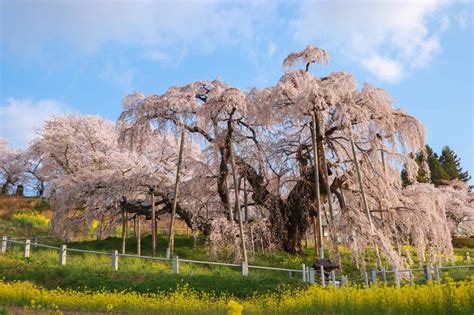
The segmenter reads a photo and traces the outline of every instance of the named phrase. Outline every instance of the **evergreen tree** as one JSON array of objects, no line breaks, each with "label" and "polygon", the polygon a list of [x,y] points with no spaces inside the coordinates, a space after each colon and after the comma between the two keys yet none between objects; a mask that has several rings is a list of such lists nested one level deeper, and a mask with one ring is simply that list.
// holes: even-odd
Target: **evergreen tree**
[{"label": "evergreen tree", "polygon": [[457,179],[466,182],[471,178],[467,171],[463,171],[460,163],[460,159],[454,151],[447,146],[445,146],[442,150],[441,156],[439,157],[439,161],[447,175],[449,180],[453,180]]},{"label": "evergreen tree", "polygon": [[441,182],[445,180],[449,180],[449,176],[443,167],[439,160],[438,155],[434,152],[430,146],[426,145],[427,159],[427,160],[431,175],[431,183],[432,183],[436,186],[438,186]]},{"label": "evergreen tree", "polygon": [[[410,156],[417,162],[419,169],[417,176],[417,182],[424,183],[432,182],[436,187],[443,183],[443,181],[459,180],[467,183],[471,177],[467,171],[463,171],[460,163],[460,159],[454,151],[447,146],[442,149],[441,157],[437,155],[430,146],[426,145],[425,152],[420,152],[415,155]],[[408,180],[407,172],[406,172],[405,166],[401,173],[402,181],[404,186],[410,185],[413,183]],[[426,155],[426,160],[428,164],[430,172],[430,177],[426,172],[422,166],[425,159],[425,153]],[[470,186],[470,190],[474,187]]]}]

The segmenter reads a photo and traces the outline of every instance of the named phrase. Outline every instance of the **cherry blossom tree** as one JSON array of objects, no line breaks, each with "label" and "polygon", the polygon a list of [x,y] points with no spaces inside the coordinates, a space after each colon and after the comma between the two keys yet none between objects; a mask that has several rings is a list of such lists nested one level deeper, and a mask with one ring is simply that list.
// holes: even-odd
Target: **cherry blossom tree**
[{"label": "cherry blossom tree", "polygon": [[[229,178],[230,150],[235,143],[235,158],[238,174],[250,188],[249,202],[262,218],[268,218],[268,229],[273,232],[271,240],[273,246],[295,253],[303,253],[301,242],[309,226],[310,218],[318,214],[328,217],[328,221],[338,233],[347,235],[346,245],[354,249],[370,246],[393,258],[393,264],[400,264],[400,256],[395,249],[397,244],[393,238],[394,232],[387,234],[387,230],[397,226],[388,219],[395,212],[404,212],[400,201],[406,199],[398,174],[401,165],[407,165],[409,175],[415,177],[418,167],[410,157],[410,153],[422,150],[424,143],[424,128],[416,119],[402,110],[393,108],[392,101],[387,92],[366,83],[360,90],[353,75],[343,72],[333,73],[326,77],[315,76],[309,70],[312,63],[326,64],[329,58],[328,52],[309,45],[304,51],[290,54],[283,63],[287,71],[275,86],[243,92],[220,81],[198,81],[179,87],[171,87],[164,94],[147,96],[137,93],[127,96],[124,102],[124,110],[118,124],[123,140],[139,147],[161,132],[184,128],[207,155],[209,178],[206,193],[211,195],[213,211],[226,216],[232,226],[234,219],[233,206],[236,202],[230,191],[239,189]],[[449,250],[449,239],[440,238],[436,246]],[[445,225],[441,209],[438,214],[431,224]],[[416,204],[409,210],[418,214],[428,209]],[[318,185],[314,184],[315,164],[318,160]],[[314,197],[318,189],[321,195],[319,209]],[[297,64],[304,64],[304,70],[292,70]],[[428,237],[429,231],[421,231],[420,237]],[[316,141],[312,141],[312,128],[316,131]],[[231,229],[230,235],[243,234]],[[244,198],[239,190],[238,199]],[[320,157],[314,160],[315,153]],[[347,224],[353,221],[359,224]]]},{"label": "cherry blossom tree", "polygon": [[11,188],[14,188],[16,185],[20,185],[25,183],[27,179],[25,172],[27,165],[27,161],[25,157],[25,153],[19,149],[13,149],[8,146],[8,142],[4,139],[0,139],[0,175],[1,193],[6,194],[10,192]]},{"label": "cherry blossom tree", "polygon": [[[360,89],[352,73],[336,72],[323,77],[314,74],[313,64],[326,65],[330,54],[319,48],[310,45],[303,51],[292,53],[283,61],[285,72],[274,86],[243,91],[220,80],[195,82],[170,88],[162,94],[146,96],[138,92],[124,97],[122,113],[116,125],[96,116],[69,115],[51,118],[45,125],[40,136],[29,149],[36,162],[35,176],[46,184],[46,192],[53,204],[55,228],[65,228],[105,218],[111,224],[117,224],[128,215],[151,219],[156,215],[175,212],[195,231],[199,230],[207,237],[212,254],[219,255],[231,249],[235,261],[246,260],[247,249],[283,249],[291,253],[305,254],[302,241],[312,225],[315,236],[322,234],[321,223],[327,221],[330,229],[328,247],[331,257],[337,259],[337,245],[341,243],[352,251],[355,260],[362,268],[366,265],[365,254],[368,249],[375,251],[380,266],[382,255],[389,264],[404,266],[410,261],[402,251],[402,244],[415,246],[420,261],[450,259],[452,250],[450,234],[455,231],[465,231],[472,227],[472,195],[454,186],[436,188],[429,184],[415,183],[419,168],[430,174],[426,162],[415,162],[413,153],[423,151],[425,146],[424,128],[418,120],[401,109],[395,108],[388,93],[365,82]],[[412,185],[403,187],[399,173],[403,166]],[[184,139],[181,162],[179,155],[180,139]],[[170,245],[172,241],[172,226],[170,226]]]}]

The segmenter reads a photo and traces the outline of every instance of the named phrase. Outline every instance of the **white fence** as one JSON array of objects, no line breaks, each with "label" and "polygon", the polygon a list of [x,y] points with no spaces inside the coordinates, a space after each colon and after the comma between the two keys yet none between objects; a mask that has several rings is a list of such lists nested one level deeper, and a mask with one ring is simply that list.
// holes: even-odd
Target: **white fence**
[{"label": "white fence", "polygon": [[57,250],[59,251],[59,265],[66,265],[67,257],[67,252],[77,252],[87,254],[103,255],[111,257],[111,265],[114,270],[118,270],[119,266],[119,257],[124,257],[142,259],[148,260],[167,261],[171,263],[171,268],[173,273],[179,273],[179,266],[183,263],[222,266],[240,268],[243,276],[249,276],[249,269],[258,269],[283,272],[288,272],[292,277],[292,274],[302,274],[302,280],[307,283],[309,269],[303,264],[301,269],[292,269],[272,267],[252,265],[245,263],[239,264],[216,262],[192,260],[188,259],[182,259],[176,256],[169,258],[133,255],[131,254],[121,254],[116,250],[110,253],[70,248],[66,245],[62,245],[59,247],[42,244],[35,242],[32,243],[30,239],[26,238],[22,241],[18,240],[18,238],[11,239],[5,236],[1,240],[1,252],[2,254],[6,253],[9,244],[16,244],[24,246],[24,257],[29,258],[31,254],[31,248],[36,247]]},{"label": "white fence", "polygon": [[[1,243],[1,254],[5,254],[9,245],[14,244],[24,246],[24,257],[29,258],[31,254],[31,248],[36,247],[57,250],[59,251],[59,265],[66,265],[67,259],[67,252],[75,252],[89,254],[109,256],[111,259],[111,265],[114,270],[119,270],[119,257],[124,257],[140,259],[170,262],[172,272],[178,275],[180,264],[185,263],[190,264],[222,266],[237,268],[241,270],[242,276],[249,276],[249,269],[255,269],[282,272],[287,272],[291,278],[295,274],[301,274],[301,281],[311,283],[319,283],[324,286],[326,284],[338,286],[343,286],[349,282],[360,282],[368,286],[373,286],[382,283],[388,284],[392,281],[395,286],[400,287],[402,279],[407,280],[411,284],[415,283],[414,274],[418,272],[423,274],[423,279],[427,281],[434,281],[440,284],[441,278],[441,274],[442,270],[465,269],[472,271],[471,275],[474,275],[474,265],[444,266],[435,266],[427,265],[422,268],[416,269],[409,269],[399,270],[397,267],[390,270],[381,269],[381,270],[370,269],[369,273],[363,270],[361,279],[357,277],[349,279],[347,275],[341,275],[338,280],[334,271],[329,272],[325,272],[322,266],[320,271],[302,264],[301,269],[293,269],[265,266],[249,265],[245,262],[240,264],[182,259],[177,256],[169,258],[133,255],[131,254],[121,254],[116,250],[110,253],[105,252],[68,248],[66,244],[59,247],[37,243],[38,238],[32,243],[30,238],[10,238],[3,236]],[[465,260],[470,261],[469,253],[466,253]],[[394,278],[389,280],[389,276]]]}]

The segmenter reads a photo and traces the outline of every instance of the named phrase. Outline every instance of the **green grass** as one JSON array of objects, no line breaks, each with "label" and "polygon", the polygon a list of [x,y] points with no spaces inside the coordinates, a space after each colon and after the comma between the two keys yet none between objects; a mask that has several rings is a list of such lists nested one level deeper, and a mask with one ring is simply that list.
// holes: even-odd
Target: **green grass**
[{"label": "green grass", "polygon": [[472,238],[454,238],[453,241],[453,246],[457,247],[458,248],[470,249],[471,251],[469,252],[474,252],[474,237],[470,237]]},{"label": "green grass", "polygon": [[145,293],[153,293],[175,290],[177,286],[186,284],[198,292],[214,292],[219,295],[231,294],[237,297],[247,297],[256,293],[260,294],[274,291],[280,288],[295,288],[303,286],[299,277],[290,278],[288,273],[280,273],[260,271],[251,271],[251,276],[242,278],[239,268],[216,266],[203,266],[180,263],[180,274],[172,274],[170,262],[151,261],[124,257],[119,257],[119,271],[112,270],[110,256],[85,255],[77,253],[69,252],[66,266],[59,266],[58,259],[58,251],[32,248],[31,257],[27,259],[23,258],[22,248],[15,246],[8,251],[7,255],[0,256],[0,277],[8,281],[29,281],[50,289],[58,287],[77,290],[82,290],[86,289],[96,291],[104,289],[120,291],[124,290]]}]

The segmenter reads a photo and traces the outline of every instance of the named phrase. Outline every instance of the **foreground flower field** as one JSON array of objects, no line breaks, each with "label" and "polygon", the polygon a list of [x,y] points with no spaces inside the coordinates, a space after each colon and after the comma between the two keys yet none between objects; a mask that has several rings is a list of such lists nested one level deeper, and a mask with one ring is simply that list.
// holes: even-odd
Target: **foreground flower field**
[{"label": "foreground flower field", "polygon": [[313,314],[317,313],[334,314],[472,314],[474,310],[474,276],[468,280],[457,282],[448,281],[442,284],[408,285],[398,288],[382,286],[369,288],[347,287],[338,289],[331,287],[324,288],[316,285],[302,289],[255,296],[245,299],[235,299],[229,296],[216,296],[212,294],[200,293],[184,286],[172,291],[155,294],[140,294],[133,292],[102,291],[98,292],[65,290],[61,289],[47,290],[27,282],[8,282],[0,281],[0,305],[9,306],[22,306],[28,309],[58,311],[121,312],[132,312],[141,313],[160,312],[178,314],[182,313],[231,314],[251,314],[278,313]]}]

